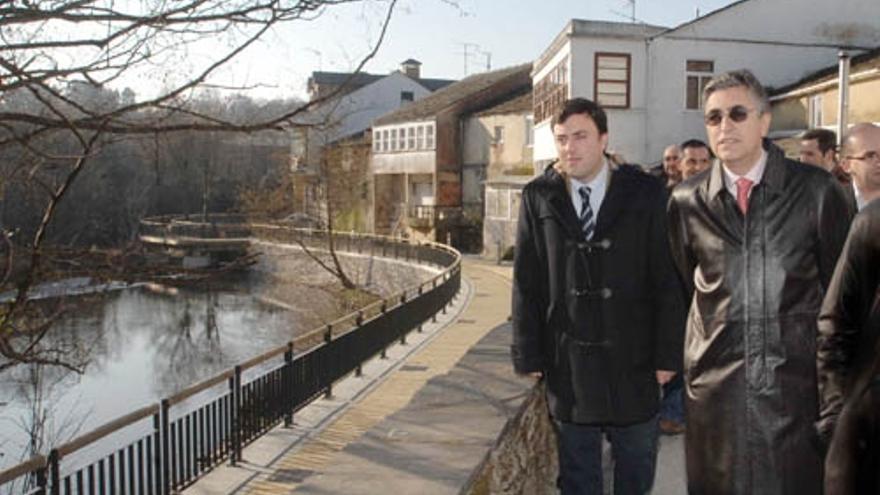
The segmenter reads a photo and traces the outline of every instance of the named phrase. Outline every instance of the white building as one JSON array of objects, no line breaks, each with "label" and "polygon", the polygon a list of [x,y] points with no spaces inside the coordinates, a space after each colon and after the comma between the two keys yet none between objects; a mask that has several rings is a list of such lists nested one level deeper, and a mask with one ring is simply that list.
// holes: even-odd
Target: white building
[{"label": "white building", "polygon": [[880,29],[876,26],[880,15],[880,0],[842,0],[835,2],[817,2],[813,0],[741,0],[726,7],[671,29],[647,25],[577,20],[570,21],[534,65],[533,82],[535,89],[535,161],[549,160],[556,157],[548,120],[565,99],[579,96],[598,101],[606,108],[609,118],[610,148],[628,161],[646,164],[658,161],[664,146],[691,138],[705,139],[700,98],[701,87],[714,75],[733,69],[748,68],[768,87],[780,87],[835,62],[841,47],[860,53],[880,45]]},{"label": "white building", "polygon": [[314,72],[308,83],[311,99],[329,97],[327,101],[316,106],[304,120],[314,124],[321,124],[323,144],[329,143],[361,133],[370,128],[374,119],[424,97],[456,81],[451,80],[422,78],[420,72],[421,63],[412,58],[401,63],[400,70],[384,75],[362,73],[356,74],[328,72]]}]

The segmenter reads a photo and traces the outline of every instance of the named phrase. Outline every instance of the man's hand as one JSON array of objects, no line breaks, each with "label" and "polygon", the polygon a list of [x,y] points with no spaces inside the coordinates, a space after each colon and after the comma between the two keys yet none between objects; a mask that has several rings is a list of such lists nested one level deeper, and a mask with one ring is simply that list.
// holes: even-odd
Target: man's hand
[{"label": "man's hand", "polygon": [[535,372],[530,372],[526,375],[528,376],[535,379],[536,381],[540,380],[543,376],[543,374],[540,370]]},{"label": "man's hand", "polygon": [[661,370],[656,370],[656,378],[657,382],[661,385],[665,385],[667,383],[672,380],[676,373],[675,371]]}]

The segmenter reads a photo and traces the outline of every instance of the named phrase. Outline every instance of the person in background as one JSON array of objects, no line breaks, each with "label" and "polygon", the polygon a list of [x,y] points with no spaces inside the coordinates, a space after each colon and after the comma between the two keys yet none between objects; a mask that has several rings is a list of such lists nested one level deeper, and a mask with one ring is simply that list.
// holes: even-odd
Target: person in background
[{"label": "person in background", "polygon": [[804,163],[820,167],[832,173],[842,185],[849,185],[850,179],[848,175],[838,163],[836,155],[836,133],[830,130],[819,128],[807,130],[801,137],[799,144],[799,160]]},{"label": "person in background", "polygon": [[680,167],[681,151],[679,147],[675,144],[667,146],[664,150],[661,165],[652,168],[648,173],[660,179],[667,189],[670,190],[681,181],[681,171]]},{"label": "person in background", "polygon": [[714,156],[706,143],[697,139],[690,139],[681,144],[682,156],[680,166],[682,173],[682,180],[686,180],[708,169]]},{"label": "person in background", "polygon": [[614,165],[607,156],[608,126],[605,111],[593,101],[578,98],[566,101],[551,123],[559,159],[523,188],[517,231],[513,278],[512,310],[513,330],[512,358],[515,371],[545,380],[549,411],[558,434],[559,486],[563,495],[603,493],[602,442],[604,436],[611,443],[614,462],[614,494],[648,494],[653,484],[657,456],[659,388],[680,369],[684,323],[684,296],[672,263],[666,231],[665,190],[659,182],[632,165]]},{"label": "person in background", "polygon": [[[684,433],[686,428],[685,412],[683,402],[683,396],[684,382],[681,374],[677,374],[672,380],[663,386],[659,425],[661,433],[668,435],[674,435]],[[707,169],[713,156],[708,146],[703,141],[696,139],[689,139],[676,148],[680,151],[679,169],[683,181]]]},{"label": "person in background", "polygon": [[819,495],[822,490],[822,458],[814,424],[818,417],[815,342],[818,310],[848,230],[849,216],[842,190],[829,173],[785,158],[782,150],[765,139],[772,121],[766,91],[750,71],[738,70],[717,75],[703,90],[704,121],[711,148],[718,158],[707,173],[698,175],[674,188],[668,207],[670,242],[679,273],[692,297],[685,338],[684,366],[687,431],[685,440],[688,492],[692,494],[737,494],[741,493]]},{"label": "person in background", "polygon": [[880,195],[880,127],[872,123],[861,123],[851,126],[842,143],[841,155],[843,168],[849,173],[852,179],[852,184],[845,188],[847,199],[853,213],[861,210],[873,199]]}]

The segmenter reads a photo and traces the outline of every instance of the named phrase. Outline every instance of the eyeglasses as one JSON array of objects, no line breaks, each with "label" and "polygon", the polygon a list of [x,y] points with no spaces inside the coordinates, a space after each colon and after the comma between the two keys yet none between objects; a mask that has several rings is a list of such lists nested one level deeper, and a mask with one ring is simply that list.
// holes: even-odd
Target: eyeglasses
[{"label": "eyeglasses", "polygon": [[850,160],[856,160],[868,162],[875,162],[880,161],[880,153],[873,151],[866,151],[863,155],[859,156],[846,156],[845,159]]},{"label": "eyeglasses", "polygon": [[[735,105],[726,113],[727,117],[732,121],[736,123],[740,123],[746,120],[751,112],[758,111],[755,109],[750,109],[741,105]],[[712,126],[712,127],[720,125],[725,115],[725,111],[718,109],[713,109],[704,115],[704,121],[707,126]]]}]

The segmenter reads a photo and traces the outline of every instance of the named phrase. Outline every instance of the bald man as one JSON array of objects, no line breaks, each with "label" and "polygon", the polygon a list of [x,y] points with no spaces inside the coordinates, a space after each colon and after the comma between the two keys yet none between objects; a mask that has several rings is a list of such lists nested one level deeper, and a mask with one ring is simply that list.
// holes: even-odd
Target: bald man
[{"label": "bald man", "polygon": [[841,153],[841,162],[844,169],[852,176],[852,187],[846,191],[851,207],[856,211],[860,211],[870,202],[880,196],[880,127],[871,123],[860,123],[851,127],[843,141]]},{"label": "bald man", "polygon": [[681,157],[681,150],[677,145],[673,144],[668,146],[664,149],[661,163],[648,169],[647,172],[651,175],[658,178],[664,184],[668,191],[680,182],[682,178],[680,165]]}]

